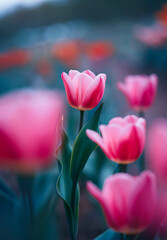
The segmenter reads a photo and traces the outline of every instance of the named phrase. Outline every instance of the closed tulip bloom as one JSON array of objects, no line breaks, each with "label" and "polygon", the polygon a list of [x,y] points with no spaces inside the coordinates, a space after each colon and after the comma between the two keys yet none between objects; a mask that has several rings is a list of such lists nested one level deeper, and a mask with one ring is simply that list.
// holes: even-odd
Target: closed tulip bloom
[{"label": "closed tulip bloom", "polygon": [[146,147],[146,152],[147,158],[149,165],[151,168],[156,174],[159,180],[161,180],[167,183],[167,137],[167,119],[161,118],[154,121],[151,126],[148,133],[148,139]]},{"label": "closed tulip bloom", "polygon": [[63,80],[67,96],[68,101],[71,106],[81,111],[90,110],[97,106],[99,103],[104,93],[105,88],[106,76],[105,74],[98,74],[96,77],[95,74],[89,70],[80,73],[79,71],[75,70],[70,70],[68,75],[64,71],[62,74],[62,80]]},{"label": "closed tulip bloom", "polygon": [[118,163],[127,164],[133,162],[138,159],[142,152],[144,148],[145,140],[145,127],[146,123],[144,119],[143,118],[139,118],[133,115],[129,115],[124,118],[118,117],[111,119],[108,125],[100,125],[100,131],[102,136],[96,132],[92,130],[87,130],[86,133],[89,138],[93,141],[99,145],[109,159],[113,161]]},{"label": "closed tulip bloom", "polygon": [[61,118],[64,111],[64,107],[63,100],[61,95],[52,91],[28,90],[23,90],[23,91],[11,93],[0,98],[0,167],[7,167],[19,172],[30,173],[48,166],[52,162],[59,143],[59,137],[57,133],[57,125]]},{"label": "closed tulip bloom", "polygon": [[120,82],[118,82],[117,86],[120,91],[125,95],[130,106],[137,111],[143,111],[150,107],[153,104],[157,90],[157,86],[158,80],[157,76],[154,74],[153,74],[149,76],[141,75],[127,76],[124,83]]},{"label": "closed tulip bloom", "polygon": [[108,225],[111,228],[115,231],[122,233],[129,234],[134,234],[138,233],[142,231],[148,227],[152,221],[155,213],[156,204],[157,200],[157,188],[155,176],[151,171],[145,171],[139,176],[135,176],[135,177],[125,173],[119,173],[111,176],[106,179],[104,183],[102,191],[95,186],[92,182],[87,182],[87,188],[90,194],[98,201],[102,208]]}]

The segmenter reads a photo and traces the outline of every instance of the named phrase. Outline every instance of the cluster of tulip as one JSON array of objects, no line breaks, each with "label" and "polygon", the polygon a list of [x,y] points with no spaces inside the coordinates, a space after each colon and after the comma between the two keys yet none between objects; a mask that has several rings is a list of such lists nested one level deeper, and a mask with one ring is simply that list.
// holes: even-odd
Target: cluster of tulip
[{"label": "cluster of tulip", "polygon": [[20,66],[24,66],[35,61],[36,63],[36,71],[42,76],[46,76],[50,74],[53,70],[52,63],[52,58],[57,60],[64,64],[65,66],[70,67],[78,66],[79,60],[81,57],[81,55],[85,55],[91,61],[95,61],[102,60],[109,57],[113,55],[114,51],[114,48],[111,42],[103,41],[87,42],[75,40],[67,41],[54,44],[49,51],[49,56],[43,56],[42,59],[37,59],[34,53],[34,49],[13,49],[6,52],[0,53],[0,72],[14,67]]},{"label": "cluster of tulip", "polygon": [[[126,168],[127,164],[135,162],[139,158],[143,151],[145,143],[145,134],[146,122],[144,118],[131,115],[124,118],[118,117],[111,119],[108,125],[100,125],[100,129],[101,135],[95,131],[88,129],[86,131],[87,136],[101,148],[108,159],[117,163],[119,167],[118,172],[106,179],[102,192],[91,182],[87,182],[87,188],[90,193],[101,205],[109,227],[118,232],[125,234],[136,234],[141,232],[149,226],[155,216],[157,200],[157,188],[155,175],[150,170],[144,171],[139,177],[134,177],[126,173],[119,173],[122,172],[126,172]],[[104,92],[106,78],[105,74],[100,74],[96,76],[92,72],[87,70],[81,73],[77,71],[70,71],[68,76],[65,72],[61,75],[64,82],[68,101],[71,106],[81,111],[91,109],[97,105],[101,99]],[[156,93],[158,80],[156,75],[152,74],[151,76],[129,76],[125,79],[125,83],[119,82],[118,85],[119,90],[125,95],[131,107],[139,113],[139,115],[143,114],[145,110],[151,106],[154,100]],[[105,235],[98,239],[112,239],[110,235],[108,238]],[[158,156],[155,161],[157,164]],[[154,135],[151,139],[155,139]]]},{"label": "cluster of tulip", "polygon": [[30,51],[22,49],[14,49],[7,52],[5,52],[0,54],[0,70],[5,70],[9,68],[19,66],[23,66],[27,64],[31,61],[32,57],[32,53]]},{"label": "cluster of tulip", "polygon": [[[131,107],[138,113],[139,117],[134,115],[129,115],[124,118],[118,117],[111,119],[108,125],[101,125],[99,127],[101,134],[97,134],[99,119],[102,107],[102,103],[91,119],[83,126],[84,111],[93,109],[98,105],[102,98],[104,93],[106,80],[106,75],[102,74],[96,75],[89,70],[82,72],[76,70],[72,70],[67,74],[62,72],[62,79],[64,83],[66,93],[69,104],[80,111],[80,121],[79,132],[76,138],[72,150],[69,142],[68,137],[62,128],[62,117],[65,113],[64,101],[61,94],[51,91],[24,90],[6,95],[1,97],[0,102],[0,164],[2,168],[9,168],[23,176],[34,176],[38,170],[45,169],[52,165],[56,153],[57,160],[60,172],[57,181],[57,191],[63,200],[70,232],[70,236],[72,240],[77,239],[78,212],[79,206],[79,179],[89,157],[97,145],[102,149],[107,158],[116,163],[118,167],[114,173],[106,179],[102,191],[97,188],[92,182],[87,182],[87,188],[90,194],[98,201],[102,208],[109,228],[114,230],[103,234],[97,239],[122,239],[131,236],[131,239],[153,239],[159,229],[160,223],[166,218],[165,205],[166,196],[165,185],[167,181],[167,151],[165,145],[167,138],[167,120],[161,119],[154,123],[148,135],[148,142],[146,150],[148,162],[152,170],[145,170],[138,176],[132,176],[126,172],[128,164],[135,162],[136,160],[141,161],[140,157],[145,146],[146,121],[143,117],[144,111],[152,105],[156,94],[158,78],[155,74],[148,76],[129,76],[125,79],[125,83],[119,82],[118,85],[119,90],[125,95]],[[147,230],[152,223],[153,227],[147,231]],[[156,206],[161,206],[160,211]],[[28,198],[31,205],[30,198]]]}]

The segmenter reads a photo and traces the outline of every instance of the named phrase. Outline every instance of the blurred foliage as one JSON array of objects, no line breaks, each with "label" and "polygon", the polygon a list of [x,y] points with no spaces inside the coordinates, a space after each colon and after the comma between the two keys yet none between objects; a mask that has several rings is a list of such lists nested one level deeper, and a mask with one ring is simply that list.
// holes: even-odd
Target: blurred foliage
[{"label": "blurred foliage", "polygon": [[32,28],[45,25],[49,25],[53,23],[60,22],[64,22],[69,21],[75,19],[84,19],[94,21],[102,21],[112,19],[112,20],[117,19],[121,20],[122,18],[135,19],[145,15],[151,14],[155,11],[160,8],[162,4],[167,1],[161,0],[139,0],[141,1],[136,0],[132,1],[133,0],[118,0],[120,1],[114,0],[71,0],[71,1],[55,3],[45,3],[41,5],[36,8],[32,8],[28,9],[24,8],[19,9],[12,14],[6,16],[0,19],[0,33],[1,39],[8,37],[18,31],[24,28]]}]

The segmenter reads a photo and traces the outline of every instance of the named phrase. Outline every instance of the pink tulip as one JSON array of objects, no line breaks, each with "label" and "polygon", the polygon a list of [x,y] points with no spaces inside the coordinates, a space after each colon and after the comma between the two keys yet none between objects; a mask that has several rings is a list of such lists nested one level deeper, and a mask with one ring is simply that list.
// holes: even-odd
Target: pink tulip
[{"label": "pink tulip", "polygon": [[93,141],[99,145],[109,159],[113,161],[118,163],[127,164],[133,162],[138,159],[142,152],[144,148],[145,140],[145,126],[146,124],[144,119],[143,118],[139,118],[133,115],[129,115],[124,118],[118,117],[114,118],[110,121],[108,125],[100,125],[100,129],[102,136],[102,137],[96,132],[91,130],[87,130],[86,133],[89,138]]},{"label": "pink tulip", "polygon": [[57,125],[61,117],[64,110],[64,106],[62,96],[59,94],[51,91],[29,90],[23,90],[23,91],[11,93],[0,98],[0,166],[10,168],[17,171],[28,173],[38,170],[47,166],[50,164],[54,157],[55,152],[59,142],[59,138],[57,132]]},{"label": "pink tulip", "polygon": [[167,33],[166,28],[165,28],[160,25],[156,25],[154,26],[147,27],[145,26],[138,27],[135,29],[135,33],[134,33],[137,39],[143,43],[149,46],[156,47],[161,47],[165,44],[166,40],[166,37]]},{"label": "pink tulip", "polygon": [[156,75],[154,74],[153,74],[149,76],[142,75],[128,76],[125,79],[125,83],[119,82],[118,82],[117,86],[120,91],[124,94],[127,99],[130,106],[134,109],[138,111],[142,111],[148,108],[152,105],[156,94],[157,88],[158,79]]},{"label": "pink tulip", "polygon": [[87,182],[87,188],[89,192],[100,204],[102,208],[107,222],[109,227],[118,232],[129,234],[135,234],[140,232],[147,228],[150,224],[154,217],[157,199],[157,189],[155,175],[150,171],[145,171],[139,176],[135,177],[125,173],[119,173],[111,176],[106,179],[104,183],[103,190],[98,189],[92,182]]},{"label": "pink tulip", "polygon": [[159,180],[161,180],[167,183],[167,119],[160,118],[162,119],[157,119],[152,125],[149,130],[147,143],[146,148],[147,157],[149,165],[151,168],[156,174]]},{"label": "pink tulip", "polygon": [[104,93],[105,88],[106,76],[105,74],[100,74],[96,76],[95,75],[94,73],[89,70],[80,73],[79,71],[75,70],[70,70],[68,75],[64,72],[62,73],[62,77],[64,84],[67,96],[68,101],[71,106],[82,111],[88,110],[92,109],[98,105]]}]

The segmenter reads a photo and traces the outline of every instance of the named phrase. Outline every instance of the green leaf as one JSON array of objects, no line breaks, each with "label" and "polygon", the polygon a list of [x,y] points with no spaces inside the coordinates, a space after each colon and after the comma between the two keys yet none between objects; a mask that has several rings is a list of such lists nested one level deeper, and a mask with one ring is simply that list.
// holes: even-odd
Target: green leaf
[{"label": "green leaf", "polygon": [[17,201],[17,197],[16,195],[10,187],[1,179],[0,180],[0,197],[3,198],[8,201],[12,203],[15,201]]},{"label": "green leaf", "polygon": [[103,102],[99,107],[90,121],[82,128],[77,137],[74,143],[73,149],[70,162],[70,168],[72,181],[75,183],[77,182],[86,164],[89,157],[95,148],[96,146],[96,144],[88,138],[86,134],[86,130],[89,129],[96,131],[97,131],[98,127],[99,120],[101,112],[103,106]]},{"label": "green leaf", "polygon": [[68,137],[64,131],[63,141],[62,139],[61,153],[59,157],[58,155],[58,162],[59,170],[60,174],[57,181],[57,186],[56,186],[58,194],[60,195],[63,200],[67,218],[71,237],[72,239],[76,233],[77,229],[78,210],[79,202],[79,187],[78,185],[76,190],[75,207],[75,213],[73,213],[71,205],[71,195],[73,183],[72,182],[70,174],[70,165],[71,153],[72,151],[69,142]]},{"label": "green leaf", "polygon": [[93,240],[119,240],[120,238],[120,233],[117,233],[110,229],[106,231],[102,234]]},{"label": "green leaf", "polygon": [[32,192],[32,196],[34,205],[34,215],[38,215],[38,214],[44,207],[46,205],[50,202],[52,202],[56,195],[56,183],[58,175],[58,174],[54,165],[52,165],[49,169],[38,173],[34,176]]}]

